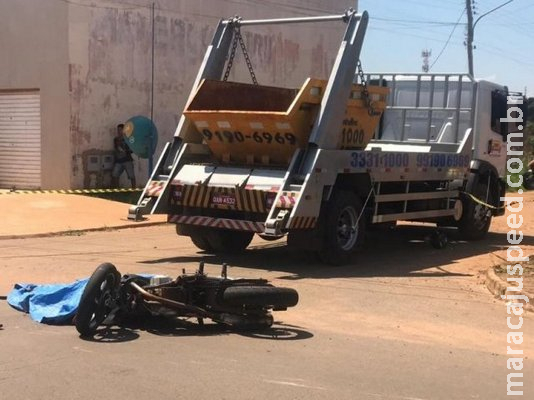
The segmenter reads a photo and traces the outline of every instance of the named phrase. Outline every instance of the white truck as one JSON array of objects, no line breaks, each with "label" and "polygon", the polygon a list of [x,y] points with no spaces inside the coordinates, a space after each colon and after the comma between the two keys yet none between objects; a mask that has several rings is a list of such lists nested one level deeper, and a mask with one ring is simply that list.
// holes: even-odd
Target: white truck
[{"label": "white truck", "polygon": [[[371,224],[393,223],[399,220],[434,222],[439,225],[456,226],[466,239],[480,239],[488,232],[492,217],[504,213],[502,198],[505,188],[506,146],[508,125],[499,120],[507,115],[508,88],[460,74],[363,74],[359,59],[369,15],[349,9],[342,15],[266,20],[243,20],[237,17],[220,22],[206,54],[172,142],[167,143],[137,204],[129,208],[129,219],[138,219],[146,213],[167,213],[169,222],[175,223],[177,234],[190,236],[197,248],[212,252],[236,252],[247,248],[255,233],[267,241],[287,236],[288,245],[316,252],[324,263],[345,264],[361,244]],[[266,24],[313,23],[318,21],[338,21],[347,25],[329,80],[308,79],[299,90],[257,85],[239,29]],[[248,84],[227,81],[238,43],[242,46],[254,83]]]}]

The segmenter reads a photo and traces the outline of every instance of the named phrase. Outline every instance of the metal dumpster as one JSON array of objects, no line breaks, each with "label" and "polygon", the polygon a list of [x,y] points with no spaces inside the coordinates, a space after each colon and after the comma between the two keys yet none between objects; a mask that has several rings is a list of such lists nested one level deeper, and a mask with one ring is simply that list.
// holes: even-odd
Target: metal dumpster
[{"label": "metal dumpster", "polygon": [[[300,90],[222,81],[205,80],[201,83],[195,95],[184,111],[184,115],[192,121],[197,130],[203,137],[214,156],[223,163],[234,163],[252,165],[258,164],[287,166],[297,148],[302,148],[306,145],[320,105],[327,81],[308,78]],[[374,86],[367,87],[374,112],[370,114],[360,85],[353,85],[353,90],[348,100],[341,131],[332,134],[332,140],[336,140],[337,148],[364,148],[371,139],[386,104],[387,88]]]}]

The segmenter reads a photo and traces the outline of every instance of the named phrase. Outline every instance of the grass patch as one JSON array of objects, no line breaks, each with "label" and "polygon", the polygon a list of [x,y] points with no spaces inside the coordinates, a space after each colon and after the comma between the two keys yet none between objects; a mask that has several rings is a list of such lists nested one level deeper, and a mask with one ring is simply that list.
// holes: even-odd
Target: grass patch
[{"label": "grass patch", "polygon": [[87,233],[81,230],[68,230],[70,231],[63,232],[62,231],[61,236],[81,236],[86,234]]}]

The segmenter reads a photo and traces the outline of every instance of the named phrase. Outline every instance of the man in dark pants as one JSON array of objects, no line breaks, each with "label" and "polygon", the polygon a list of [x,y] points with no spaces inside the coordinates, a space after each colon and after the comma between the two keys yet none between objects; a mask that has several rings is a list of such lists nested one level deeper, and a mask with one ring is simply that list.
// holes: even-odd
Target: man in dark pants
[{"label": "man in dark pants", "polygon": [[136,183],[133,164],[132,152],[125,140],[123,133],[124,124],[119,124],[117,127],[117,133],[114,139],[114,166],[112,172],[112,179],[111,181],[112,187],[119,188],[119,179],[123,172],[126,171],[128,177],[131,182],[131,187],[136,189]]}]

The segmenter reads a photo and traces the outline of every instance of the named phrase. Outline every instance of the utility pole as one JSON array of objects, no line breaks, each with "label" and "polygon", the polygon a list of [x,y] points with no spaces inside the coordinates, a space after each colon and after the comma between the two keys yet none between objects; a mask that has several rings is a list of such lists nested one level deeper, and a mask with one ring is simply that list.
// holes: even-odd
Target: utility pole
[{"label": "utility pole", "polygon": [[468,69],[469,75],[474,77],[473,54],[473,40],[474,34],[473,19],[472,0],[466,0],[467,25],[467,43]]},{"label": "utility pole", "polygon": [[474,30],[477,24],[482,18],[512,2],[514,0],[509,0],[502,4],[496,7],[481,15],[473,22],[473,0],[466,0],[467,24],[467,38],[466,43],[468,60],[468,64],[469,74],[474,77],[473,56],[473,50]]}]

